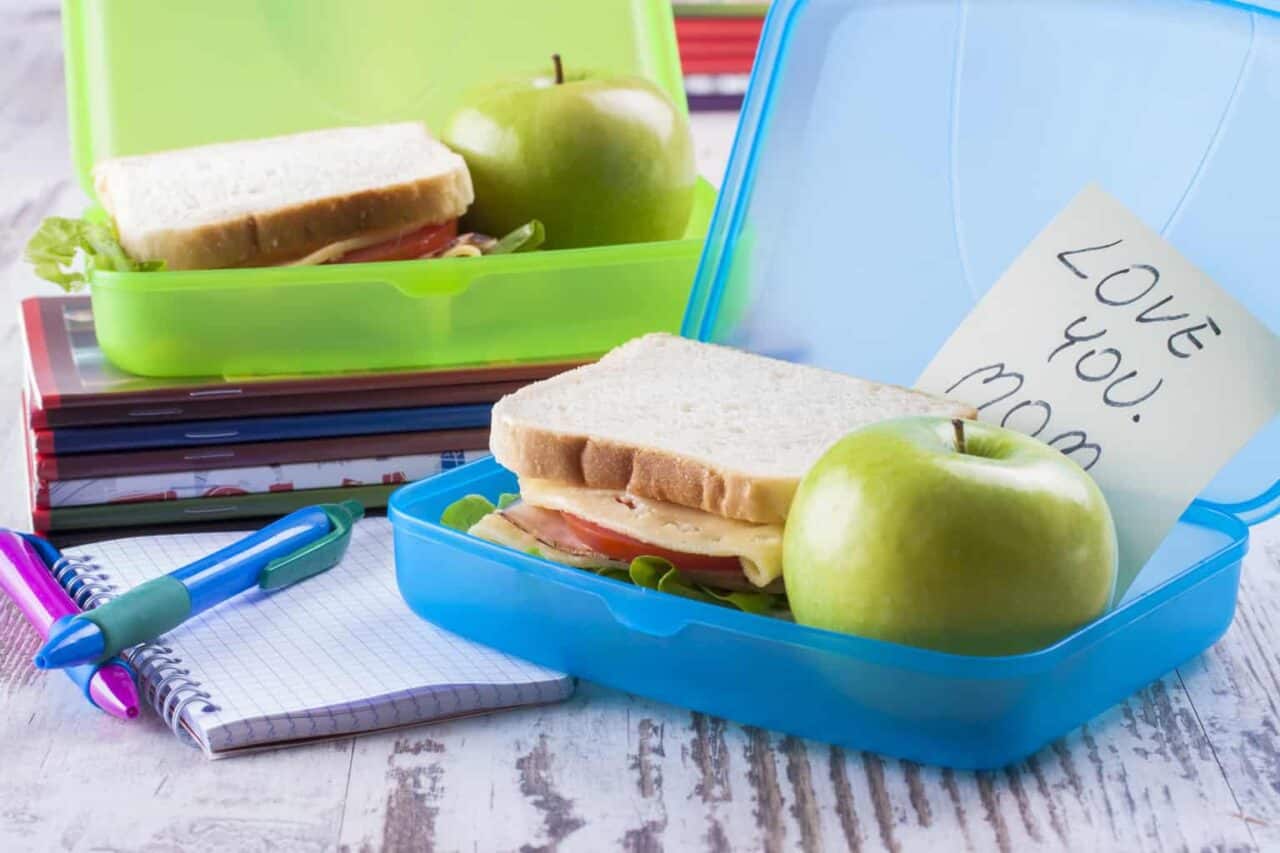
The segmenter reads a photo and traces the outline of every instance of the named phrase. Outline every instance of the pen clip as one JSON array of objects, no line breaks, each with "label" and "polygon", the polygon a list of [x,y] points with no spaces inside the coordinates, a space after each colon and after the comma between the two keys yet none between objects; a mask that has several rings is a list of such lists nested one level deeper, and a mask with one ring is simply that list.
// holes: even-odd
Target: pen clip
[{"label": "pen clip", "polygon": [[267,590],[281,588],[326,571],[340,561],[348,546],[353,524],[363,516],[363,507],[356,501],[349,500],[336,504],[324,504],[319,506],[329,518],[332,529],[326,535],[291,554],[271,561],[262,571],[259,578],[259,587]]}]

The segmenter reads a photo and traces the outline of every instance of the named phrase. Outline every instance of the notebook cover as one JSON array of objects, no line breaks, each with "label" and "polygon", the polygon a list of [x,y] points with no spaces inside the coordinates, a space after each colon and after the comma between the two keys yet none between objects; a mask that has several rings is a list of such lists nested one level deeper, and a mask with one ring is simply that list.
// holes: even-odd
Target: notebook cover
[{"label": "notebook cover", "polygon": [[171,447],[190,447],[280,440],[440,430],[488,428],[491,404],[462,405],[277,416],[251,418],[159,423],[143,425],[66,427],[31,430],[35,452],[63,454]]},{"label": "notebook cover", "polygon": [[155,501],[163,501],[286,492],[298,490],[376,485],[398,485],[423,479],[486,456],[487,450],[471,448],[454,448],[435,453],[343,459],[206,470],[196,470],[88,478],[36,483],[35,506],[42,509]]},{"label": "notebook cover", "polygon": [[232,468],[385,456],[404,456],[439,452],[456,448],[479,448],[488,446],[488,430],[483,428],[320,438],[219,445],[63,455],[37,452],[33,460],[36,479],[42,483],[85,478]]},{"label": "notebook cover", "polygon": [[[183,379],[137,377],[116,369],[106,360],[96,342],[89,297],[81,295],[28,298],[21,303],[21,320],[25,341],[28,382],[32,390],[31,425],[36,428],[180,420],[448,404],[466,402],[491,402],[521,385],[554,375],[581,363],[497,364],[462,369],[385,371],[319,376],[243,378],[196,377]],[[454,386],[477,386],[467,391],[458,391]]]},{"label": "notebook cover", "polygon": [[150,526],[244,519],[282,515],[307,505],[351,499],[357,500],[367,508],[383,508],[396,485],[378,485],[343,488],[317,489],[240,496],[98,505],[52,509],[32,508],[33,529],[40,535],[96,528],[106,530]]}]

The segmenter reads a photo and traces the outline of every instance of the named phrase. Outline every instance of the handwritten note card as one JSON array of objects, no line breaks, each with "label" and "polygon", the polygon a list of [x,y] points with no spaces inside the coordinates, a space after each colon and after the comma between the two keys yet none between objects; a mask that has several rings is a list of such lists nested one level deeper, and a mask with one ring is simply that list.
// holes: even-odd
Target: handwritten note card
[{"label": "handwritten note card", "polygon": [[1120,548],[1119,593],[1123,593],[1189,503],[1251,436],[1280,412],[1280,339],[1114,198],[1093,185],[1082,192],[1021,254],[934,358],[917,383],[920,389],[947,395],[978,407],[981,419],[1031,434],[1064,452],[1092,474],[1106,494],[1116,522]]}]

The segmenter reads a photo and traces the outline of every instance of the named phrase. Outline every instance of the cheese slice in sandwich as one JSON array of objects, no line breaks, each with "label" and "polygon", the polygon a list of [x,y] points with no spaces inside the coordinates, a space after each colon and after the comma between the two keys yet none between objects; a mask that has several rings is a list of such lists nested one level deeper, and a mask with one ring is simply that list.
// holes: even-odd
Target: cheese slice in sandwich
[{"label": "cheese slice in sandwich", "polygon": [[259,267],[295,263],[317,264],[443,225],[456,235],[456,221],[473,201],[472,179],[462,158],[431,136],[424,124],[410,122],[384,125],[343,127],[254,140],[222,143],[105,160],[92,170],[97,197],[115,224],[121,245],[135,262],[162,261],[171,270]]},{"label": "cheese slice in sandwich", "polygon": [[493,409],[490,445],[497,461],[520,476],[521,502],[482,519],[471,533],[581,567],[625,566],[631,558],[646,553],[666,558],[700,583],[725,589],[779,589],[782,573],[781,540],[787,512],[800,480],[826,449],[851,431],[885,419],[915,415],[973,418],[978,414],[970,406],[928,394],[664,334],[640,337],[608,353],[598,362],[531,385],[503,398]]}]

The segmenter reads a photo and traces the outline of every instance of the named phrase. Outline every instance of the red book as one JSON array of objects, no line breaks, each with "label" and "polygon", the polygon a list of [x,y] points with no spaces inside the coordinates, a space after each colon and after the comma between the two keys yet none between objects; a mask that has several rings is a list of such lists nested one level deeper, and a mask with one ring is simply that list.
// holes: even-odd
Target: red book
[{"label": "red book", "polygon": [[678,43],[691,39],[726,38],[747,38],[758,40],[763,28],[764,18],[755,16],[738,16],[734,17],[677,17],[674,22]]},{"label": "red book", "polygon": [[262,465],[328,461],[379,456],[402,456],[440,452],[460,448],[478,448],[488,446],[488,429],[448,430],[272,441],[248,443],[62,455],[38,452],[31,458],[36,483],[89,478],[196,470],[214,470]]},{"label": "red book", "polygon": [[681,62],[683,73],[687,75],[696,74],[745,74],[751,71],[754,58],[754,54],[748,56],[732,57],[692,58],[688,59],[682,58]]},{"label": "red book", "polygon": [[757,42],[753,41],[717,41],[705,43],[697,42],[689,44],[681,43],[679,53],[682,61],[689,59],[702,59],[754,57],[757,47]]},{"label": "red book", "polygon": [[138,377],[119,370],[107,361],[97,343],[88,296],[33,297],[22,302],[21,320],[26,344],[31,427],[38,428],[181,421],[254,416],[316,413],[492,402],[520,386],[558,373],[578,363],[502,364],[443,370],[421,369],[308,376],[229,378],[213,377],[173,378]]}]

